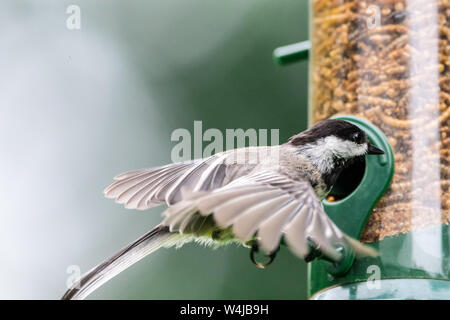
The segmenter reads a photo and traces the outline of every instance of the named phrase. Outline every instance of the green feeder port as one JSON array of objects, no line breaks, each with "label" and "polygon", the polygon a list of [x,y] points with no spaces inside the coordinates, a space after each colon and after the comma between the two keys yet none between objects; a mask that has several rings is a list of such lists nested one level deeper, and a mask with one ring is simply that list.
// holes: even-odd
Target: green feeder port
[{"label": "green feeder port", "polygon": [[[372,144],[385,151],[385,155],[367,156],[365,162],[361,164],[357,163],[343,172],[337,182],[330,194],[334,199],[339,198],[340,200],[331,202],[326,200],[323,201],[324,208],[328,215],[344,233],[356,239],[360,239],[361,234],[373,208],[378,201],[388,188],[391,182],[394,171],[394,159],[392,150],[384,134],[376,127],[364,119],[349,115],[336,116],[331,118],[348,121],[364,130]],[[332,276],[342,276],[346,274],[352,266],[355,257],[352,253],[347,251],[344,255],[344,259],[339,264],[333,264],[329,262],[318,263],[314,262],[311,264],[317,268],[321,268]]]},{"label": "green feeder port", "polygon": [[450,299],[450,60],[448,35],[444,32],[450,28],[450,9],[448,1],[440,0],[395,1],[373,0],[370,7],[365,2],[310,0],[310,40],[274,50],[274,60],[281,65],[309,59],[309,124],[332,117],[352,122],[367,132],[372,143],[384,150],[386,154],[380,157],[367,156],[365,162],[343,172],[328,198],[323,203],[325,210],[330,217],[345,233],[364,242],[378,251],[377,258],[357,257],[347,248],[342,248],[344,258],[336,265],[324,260],[315,260],[308,265],[308,296],[312,299]]}]

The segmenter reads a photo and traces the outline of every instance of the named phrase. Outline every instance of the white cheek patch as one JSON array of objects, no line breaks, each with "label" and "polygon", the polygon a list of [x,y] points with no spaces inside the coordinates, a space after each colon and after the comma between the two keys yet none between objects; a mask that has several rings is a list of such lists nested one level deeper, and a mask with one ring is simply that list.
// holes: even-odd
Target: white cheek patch
[{"label": "white cheek patch", "polygon": [[334,167],[334,159],[335,157],[347,159],[363,155],[367,153],[367,144],[358,144],[352,141],[344,140],[334,136],[328,136],[328,137],[320,139],[314,143],[306,144],[300,148],[301,152],[307,156],[318,168],[322,172],[330,172]]},{"label": "white cheek patch", "polygon": [[344,158],[351,158],[357,156],[364,155],[367,151],[367,144],[360,144],[350,141],[341,139],[334,136],[329,136],[324,139],[320,139],[325,141],[323,147],[331,150],[333,154],[339,157]]}]

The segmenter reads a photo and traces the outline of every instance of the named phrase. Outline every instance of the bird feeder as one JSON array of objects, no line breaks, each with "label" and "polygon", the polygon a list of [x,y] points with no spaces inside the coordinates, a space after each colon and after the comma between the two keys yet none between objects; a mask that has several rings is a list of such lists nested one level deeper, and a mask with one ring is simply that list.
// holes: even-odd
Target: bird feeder
[{"label": "bird feeder", "polygon": [[[309,57],[310,68],[309,85],[309,118],[311,124],[330,117],[337,117],[353,122],[363,128],[374,141],[388,153],[381,159],[367,157],[365,165],[347,170],[339,180],[329,199],[324,201],[325,209],[335,223],[350,235],[357,238],[378,250],[379,258],[348,259],[348,265],[332,265],[325,261],[315,261],[308,266],[308,296],[315,299],[450,299],[450,174],[450,0],[374,0],[370,1],[326,0],[311,0],[310,5],[310,42],[280,48],[275,51],[275,59],[282,64]],[[395,158],[395,168],[391,184],[389,174],[394,168]]]}]

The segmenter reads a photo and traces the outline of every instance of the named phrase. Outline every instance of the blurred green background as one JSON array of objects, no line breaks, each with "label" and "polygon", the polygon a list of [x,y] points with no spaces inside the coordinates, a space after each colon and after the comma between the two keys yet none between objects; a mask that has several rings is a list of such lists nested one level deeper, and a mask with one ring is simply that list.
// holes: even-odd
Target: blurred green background
[{"label": "blurred green background", "polygon": [[[277,67],[272,61],[271,54],[275,47],[307,39],[307,1],[301,0],[185,0],[117,1],[3,0],[0,5],[0,31],[2,42],[0,65],[3,74],[0,87],[0,136],[2,149],[0,177],[1,215],[0,249],[2,254],[0,299],[57,299],[64,293],[68,265],[79,265],[83,273],[159,223],[162,207],[143,212],[129,211],[102,196],[102,191],[117,173],[132,169],[160,165],[170,162],[170,152],[175,143],[170,141],[171,132],[178,128],[193,129],[193,120],[203,120],[203,129],[250,128],[280,128],[280,142],[307,127],[307,66],[305,62],[286,67]],[[164,248],[125,271],[89,297],[99,299],[298,299],[306,297],[306,264],[293,256],[286,248],[282,248],[274,264],[264,270],[257,269],[250,262],[248,249],[236,246],[214,250],[190,244],[179,250]],[[66,9],[71,3],[81,7],[81,30],[66,29]]]}]

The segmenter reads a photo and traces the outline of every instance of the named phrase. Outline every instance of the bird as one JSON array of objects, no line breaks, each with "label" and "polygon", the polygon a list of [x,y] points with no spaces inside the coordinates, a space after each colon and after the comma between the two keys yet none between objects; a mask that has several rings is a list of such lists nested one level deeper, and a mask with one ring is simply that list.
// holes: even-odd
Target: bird
[{"label": "bird", "polygon": [[162,222],[113,256],[86,273],[67,290],[62,299],[83,299],[103,284],[127,268],[161,247],[181,246],[192,241],[205,245],[218,246],[237,243],[251,248],[251,259],[260,267],[265,265],[254,261],[254,253],[261,250],[272,259],[283,241],[294,254],[308,262],[319,256],[330,261],[339,261],[341,257],[339,246],[349,245],[358,256],[377,256],[376,251],[343,233],[325,213],[322,201],[329,193],[342,171],[368,155],[379,155],[385,152],[369,142],[366,132],[348,121],[326,118],[304,131],[291,137],[286,143],[274,146],[252,146],[224,151],[205,158],[191,160],[152,168],[129,171],[114,177],[114,182],[104,190],[104,195],[129,209],[144,210],[164,204],[168,206],[164,211]]}]

